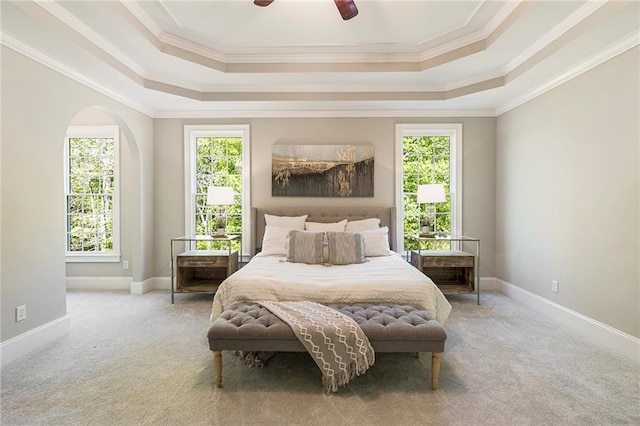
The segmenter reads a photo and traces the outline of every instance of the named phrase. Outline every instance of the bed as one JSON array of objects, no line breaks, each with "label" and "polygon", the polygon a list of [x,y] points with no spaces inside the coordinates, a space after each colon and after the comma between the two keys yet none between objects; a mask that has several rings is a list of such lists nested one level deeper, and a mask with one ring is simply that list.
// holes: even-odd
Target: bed
[{"label": "bed", "polygon": [[[381,207],[356,208],[340,207],[309,208],[295,207],[257,208],[252,210],[253,226],[251,232],[254,237],[253,247],[261,250],[247,264],[226,279],[220,286],[214,296],[211,317],[212,321],[232,305],[262,301],[311,301],[324,304],[337,303],[372,303],[422,306],[442,324],[446,321],[452,306],[433,282],[394,251],[394,238],[395,208]],[[357,233],[375,235],[375,244],[379,246],[381,230],[387,228],[388,232],[384,234],[388,244],[386,255],[366,256],[363,263],[339,264],[325,262],[312,264],[287,260],[287,252],[274,253],[272,249],[266,250],[263,244],[271,242],[269,236],[278,226],[267,226],[266,217],[279,219],[278,224],[294,226],[294,219],[305,215],[306,224],[334,224],[344,221],[355,224],[371,219],[379,219],[379,230],[368,230]],[[329,234],[342,239],[340,232],[310,232],[314,234]],[[343,232],[345,238],[351,233]]]}]

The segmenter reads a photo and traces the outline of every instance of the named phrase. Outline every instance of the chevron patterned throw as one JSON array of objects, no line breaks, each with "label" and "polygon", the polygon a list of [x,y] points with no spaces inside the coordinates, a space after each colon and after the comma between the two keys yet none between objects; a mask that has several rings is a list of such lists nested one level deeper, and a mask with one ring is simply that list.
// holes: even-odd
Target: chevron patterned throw
[{"label": "chevron patterned throw", "polygon": [[347,384],[351,378],[364,373],[375,362],[375,353],[367,337],[356,322],[351,318],[327,306],[313,302],[305,301],[273,302],[264,301],[259,303],[289,325],[321,370],[327,381],[327,392],[335,392],[339,387]]}]

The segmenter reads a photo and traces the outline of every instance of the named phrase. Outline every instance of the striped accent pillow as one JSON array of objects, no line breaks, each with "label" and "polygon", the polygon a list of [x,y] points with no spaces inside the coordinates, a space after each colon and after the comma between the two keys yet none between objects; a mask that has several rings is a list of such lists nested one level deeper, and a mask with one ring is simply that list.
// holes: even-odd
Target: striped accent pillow
[{"label": "striped accent pillow", "polygon": [[327,232],[329,252],[329,263],[333,265],[343,265],[364,263],[366,260],[364,254],[364,241],[362,233],[358,232],[353,233],[345,232]]},{"label": "striped accent pillow", "polygon": [[296,230],[291,230],[287,235],[287,261],[294,263],[319,264],[323,264],[323,245],[324,233],[308,232]]}]

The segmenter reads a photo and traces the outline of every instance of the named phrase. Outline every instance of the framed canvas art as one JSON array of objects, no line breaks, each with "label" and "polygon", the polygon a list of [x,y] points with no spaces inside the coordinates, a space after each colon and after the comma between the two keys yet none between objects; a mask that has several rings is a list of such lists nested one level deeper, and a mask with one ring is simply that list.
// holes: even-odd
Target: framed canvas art
[{"label": "framed canvas art", "polygon": [[374,148],[372,144],[326,145],[304,145],[274,144],[272,150],[272,196],[333,197],[374,197]]}]

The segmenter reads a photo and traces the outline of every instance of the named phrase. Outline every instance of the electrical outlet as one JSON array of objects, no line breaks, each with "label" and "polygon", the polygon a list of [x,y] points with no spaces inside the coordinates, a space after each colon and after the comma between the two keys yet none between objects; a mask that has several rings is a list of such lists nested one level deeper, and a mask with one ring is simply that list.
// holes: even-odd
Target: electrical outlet
[{"label": "electrical outlet", "polygon": [[552,280],[552,291],[556,293],[560,292],[559,291],[559,282],[556,280]]},{"label": "electrical outlet", "polygon": [[123,263],[123,268],[126,270],[130,269],[129,268],[129,261],[127,260],[126,259]]},{"label": "electrical outlet", "polygon": [[16,322],[18,322],[26,319],[26,305],[21,305],[16,308]]}]

